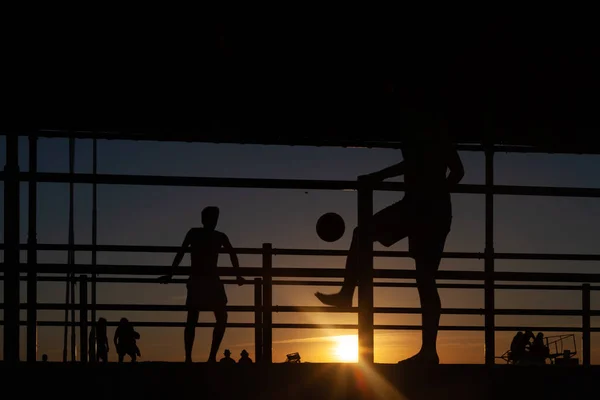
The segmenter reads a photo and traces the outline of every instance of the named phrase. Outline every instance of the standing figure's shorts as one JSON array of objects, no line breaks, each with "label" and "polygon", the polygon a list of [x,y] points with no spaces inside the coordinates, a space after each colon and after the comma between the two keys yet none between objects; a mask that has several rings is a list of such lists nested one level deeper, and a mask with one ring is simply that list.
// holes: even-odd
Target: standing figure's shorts
[{"label": "standing figure's shorts", "polygon": [[407,237],[409,238],[409,250],[413,258],[423,257],[436,258],[441,258],[445,244],[446,238],[450,230],[452,219],[451,205],[449,201],[421,202],[409,201],[405,198],[393,204],[376,213],[371,220],[371,230],[374,240],[388,247]]},{"label": "standing figure's shorts", "polygon": [[227,305],[228,300],[226,294],[224,286],[218,277],[215,278],[211,277],[210,278],[196,279],[190,279],[187,284],[187,293],[186,306],[191,309],[196,310],[206,309],[213,310],[223,308]]}]

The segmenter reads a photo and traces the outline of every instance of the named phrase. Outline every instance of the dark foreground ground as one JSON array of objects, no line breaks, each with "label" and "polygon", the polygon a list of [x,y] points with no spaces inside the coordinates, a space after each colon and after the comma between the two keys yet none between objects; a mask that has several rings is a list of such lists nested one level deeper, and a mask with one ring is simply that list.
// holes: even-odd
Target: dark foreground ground
[{"label": "dark foreground ground", "polygon": [[4,365],[0,367],[1,398],[122,399],[282,399],[286,400],[301,399],[378,399],[395,400],[448,399],[529,399],[544,398],[577,399],[598,398],[600,389],[600,367],[561,366],[525,367],[503,365],[490,368],[480,365],[442,365],[426,370],[408,369],[395,365],[377,365],[371,369],[364,369],[355,364],[284,364],[240,366],[209,365],[205,364],[155,363],[88,365],[53,363],[38,363],[33,365],[22,364],[15,367]]}]

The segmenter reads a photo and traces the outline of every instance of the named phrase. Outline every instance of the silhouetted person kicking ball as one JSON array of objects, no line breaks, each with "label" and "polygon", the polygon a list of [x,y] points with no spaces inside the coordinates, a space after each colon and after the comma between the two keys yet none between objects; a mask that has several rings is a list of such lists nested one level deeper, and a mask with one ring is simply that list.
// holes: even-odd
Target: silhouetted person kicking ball
[{"label": "silhouetted person kicking ball", "polygon": [[221,358],[219,362],[225,364],[236,364],[236,362],[235,360],[231,358],[231,353],[229,349],[225,349],[223,358]]},{"label": "silhouetted person kicking ball", "polygon": [[[372,239],[389,248],[403,238],[409,237],[409,252],[415,261],[418,289],[422,310],[422,347],[418,354],[402,362],[433,364],[439,364],[436,345],[441,308],[441,304],[435,281],[435,275],[439,267],[447,235],[450,231],[452,216],[450,191],[464,177],[464,169],[458,153],[445,133],[433,132],[411,135],[402,145],[403,161],[386,169],[358,178],[371,180],[375,182],[404,174],[405,194],[402,200],[376,213],[371,220]],[[325,304],[340,307],[351,307],[354,291],[358,281],[359,272],[358,243],[358,231],[356,227],[346,263],[344,282],[340,293],[332,294],[315,293],[319,300]]]},{"label": "silhouetted person kicking ball", "polygon": [[[237,280],[239,286],[243,284],[244,280],[239,274],[239,262],[236,254],[227,236],[223,233],[216,230],[220,210],[216,207],[206,207],[202,212],[203,228],[191,228],[186,235],[181,249],[177,254],[173,262],[174,269],[182,262],[186,247],[191,246],[191,271],[187,286],[187,297],[186,304],[188,311],[186,326],[184,333],[185,352],[186,362],[192,362],[192,351],[195,335],[195,331],[200,309],[208,309],[214,312],[216,320],[208,362],[216,362],[217,353],[225,332],[227,317],[226,307],[227,303],[227,298],[223,283],[220,280],[217,268],[217,263],[220,250],[223,248],[229,253],[233,269],[238,272]],[[163,283],[168,283],[172,277],[172,273],[160,278]]]}]

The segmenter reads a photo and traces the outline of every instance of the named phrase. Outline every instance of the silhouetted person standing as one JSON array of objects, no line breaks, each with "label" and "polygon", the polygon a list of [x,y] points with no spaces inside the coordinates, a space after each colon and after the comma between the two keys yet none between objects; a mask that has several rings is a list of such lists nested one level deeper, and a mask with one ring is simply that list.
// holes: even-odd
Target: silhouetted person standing
[{"label": "silhouetted person standing", "polygon": [[89,341],[90,349],[89,353],[92,354],[92,348],[95,342],[96,349],[95,353],[96,359],[91,361],[108,362],[109,344],[107,334],[107,320],[101,317],[98,320],[95,327],[93,327],[90,333]]},{"label": "silhouetted person standing", "polygon": [[[418,354],[404,361],[414,363],[435,364],[439,363],[436,346],[441,308],[441,304],[435,281],[435,275],[439,267],[447,235],[450,231],[452,216],[450,191],[464,177],[464,168],[457,151],[445,133],[430,131],[408,136],[402,147],[403,161],[385,169],[359,178],[376,182],[404,174],[405,194],[402,200],[378,212],[372,217],[370,229],[373,239],[388,247],[407,237],[409,238],[409,249],[411,256],[415,261],[418,289],[422,310],[422,347]],[[325,304],[340,307],[350,307],[359,276],[358,241],[358,230],[355,228],[349,254],[346,263],[344,283],[339,293],[333,294],[315,293],[319,300]]]},{"label": "silhouetted person standing", "polygon": [[118,355],[118,362],[123,362],[125,355],[130,355],[132,363],[136,361],[137,357],[142,355],[135,341],[140,338],[140,334],[134,330],[133,324],[126,318],[121,318],[118,326],[115,332],[114,338],[114,342]]},{"label": "silhouetted person standing", "polygon": [[[185,362],[192,362],[192,351],[195,335],[195,331],[200,309],[208,309],[214,312],[216,320],[208,362],[216,362],[217,353],[225,332],[227,320],[227,314],[226,310],[227,298],[224,286],[220,280],[217,266],[219,251],[223,248],[229,253],[233,269],[238,272],[237,280],[238,285],[242,285],[244,280],[239,274],[239,262],[236,254],[227,236],[223,233],[216,230],[219,214],[219,208],[210,206],[202,210],[202,228],[191,228],[186,235],[181,249],[177,254],[173,262],[173,269],[179,265],[183,258],[187,246],[191,247],[191,271],[187,286],[187,297],[186,304],[188,311],[186,326],[184,333],[185,353]],[[168,283],[172,277],[172,273],[160,278],[163,283]]]},{"label": "silhouetted person standing", "polygon": [[225,364],[236,364],[235,360],[231,358],[231,353],[229,349],[225,349],[223,358],[221,358],[219,362]]},{"label": "silhouetted person standing", "polygon": [[253,360],[249,357],[249,353],[244,349],[240,354],[241,358],[238,360],[238,364],[253,364]]}]

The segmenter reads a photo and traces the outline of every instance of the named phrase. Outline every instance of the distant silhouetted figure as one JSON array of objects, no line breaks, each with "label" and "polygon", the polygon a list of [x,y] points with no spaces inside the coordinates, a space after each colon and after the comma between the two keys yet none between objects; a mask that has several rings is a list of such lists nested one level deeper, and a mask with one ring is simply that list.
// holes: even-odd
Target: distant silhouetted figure
[{"label": "distant silhouetted figure", "polygon": [[[402,200],[389,206],[373,215],[369,229],[372,234],[372,239],[388,247],[407,237],[409,238],[409,249],[411,256],[415,260],[418,290],[422,309],[422,347],[418,354],[404,361],[414,363],[439,364],[436,346],[441,308],[441,304],[435,280],[435,276],[439,267],[447,236],[450,230],[452,217],[451,200],[451,190],[460,182],[464,175],[464,168],[458,153],[445,132],[437,131],[408,135],[402,146],[403,161],[380,171],[358,178],[375,182],[404,174],[405,194]],[[319,300],[325,304],[340,307],[350,307],[359,276],[358,228],[355,229],[346,264],[344,282],[339,293],[331,294],[315,293]]]},{"label": "distant silhouetted figure", "polygon": [[42,356],[42,360],[43,362],[47,362],[48,361],[48,357],[47,354],[43,354]]},{"label": "distant silhouetted figure", "polygon": [[542,332],[539,332],[534,339],[532,345],[531,343],[530,352],[531,356],[534,362],[541,364],[545,364],[546,358],[550,355],[549,349],[544,343],[544,336]]},{"label": "distant silhouetted figure", "polygon": [[89,343],[90,349],[89,353],[93,355],[92,348],[95,342],[96,348],[95,355],[96,359],[91,361],[104,362],[108,362],[109,343],[107,335],[107,320],[101,317],[98,320],[95,327],[92,327],[90,332]]},{"label": "distant silhouetted figure", "polygon": [[523,339],[525,343],[526,350],[529,352],[533,341],[536,338],[531,330],[526,330],[524,334]]},{"label": "distant silhouetted figure", "polygon": [[525,337],[523,332],[519,331],[513,338],[510,348],[510,358],[513,363],[517,364],[524,357],[526,350],[526,342],[524,339]]},{"label": "distant silhouetted figure", "polygon": [[252,364],[253,362],[253,360],[249,357],[249,353],[244,349],[240,354],[241,358],[238,360],[238,364]]},{"label": "distant silhouetted figure", "polygon": [[[203,228],[191,228],[187,233],[183,242],[181,250],[177,253],[173,262],[173,269],[179,265],[183,258],[186,248],[191,246],[191,271],[187,286],[187,297],[186,304],[188,311],[186,326],[184,333],[185,355],[186,362],[192,362],[192,351],[195,335],[195,330],[200,310],[206,309],[214,311],[216,320],[208,362],[216,362],[217,353],[225,332],[227,317],[226,307],[227,303],[227,298],[224,286],[220,280],[217,265],[219,253],[222,247],[229,253],[232,265],[237,274],[238,285],[242,285],[244,281],[239,274],[239,263],[237,255],[228,238],[225,234],[216,230],[219,214],[219,208],[210,206],[203,209],[202,214]],[[160,278],[162,283],[168,283],[172,277],[173,273]]]},{"label": "distant silhouetted figure", "polygon": [[229,349],[225,349],[224,353],[224,357],[220,359],[219,363],[230,364],[236,364],[235,360],[231,358],[231,353]]},{"label": "distant silhouetted figure", "polygon": [[118,326],[115,332],[114,338],[114,342],[118,355],[119,362],[123,362],[125,355],[130,355],[132,363],[136,361],[137,357],[142,355],[136,343],[136,340],[140,339],[140,334],[134,330],[134,328],[127,318],[121,318]]}]

